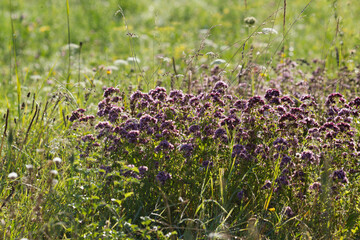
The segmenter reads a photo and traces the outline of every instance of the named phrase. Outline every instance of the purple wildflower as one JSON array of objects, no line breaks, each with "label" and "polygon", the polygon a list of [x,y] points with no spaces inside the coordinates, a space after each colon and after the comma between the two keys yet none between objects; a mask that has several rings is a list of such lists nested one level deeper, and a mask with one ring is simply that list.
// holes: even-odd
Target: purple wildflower
[{"label": "purple wildflower", "polygon": [[200,126],[198,125],[193,125],[189,127],[189,132],[194,133],[200,131]]},{"label": "purple wildflower", "polygon": [[190,157],[192,153],[193,149],[193,148],[192,144],[184,144],[180,146],[180,151],[182,151],[185,157]]},{"label": "purple wildflower", "polygon": [[272,182],[270,180],[266,180],[264,184],[261,189],[263,190],[268,189],[270,189],[272,185]]},{"label": "purple wildflower", "polygon": [[273,97],[279,97],[280,95],[280,91],[276,89],[269,89],[266,91],[265,98],[265,99],[269,100],[270,99]]},{"label": "purple wildflower", "polygon": [[210,168],[213,167],[213,162],[208,160],[206,160],[202,162],[202,166],[205,168],[209,168],[208,167]]},{"label": "purple wildflower", "polygon": [[145,94],[143,93],[138,90],[137,91],[133,93],[130,97],[130,102],[134,102],[138,99],[143,98],[141,97]]},{"label": "purple wildflower", "polygon": [[244,190],[242,190],[238,192],[236,196],[237,196],[238,201],[240,201],[244,198],[245,192],[244,194]]},{"label": "purple wildflower", "polygon": [[264,105],[265,103],[263,99],[259,96],[254,96],[252,97],[248,100],[247,107],[245,111],[247,112],[251,110],[254,106],[259,105]]},{"label": "purple wildflower", "polygon": [[139,174],[143,176],[144,175],[145,175],[148,170],[148,167],[146,166],[141,166],[137,169],[139,170]]},{"label": "purple wildflower", "polygon": [[111,172],[112,171],[111,166],[108,166],[102,165],[98,168],[100,169],[100,175],[106,174],[105,175]]},{"label": "purple wildflower", "polygon": [[228,86],[225,82],[221,81],[219,81],[215,83],[214,88],[215,89],[224,89],[228,88]]},{"label": "purple wildflower", "polygon": [[168,173],[164,171],[160,171],[157,175],[156,178],[162,185],[165,184],[166,181],[170,179],[172,179],[172,178],[171,174]]},{"label": "purple wildflower", "polygon": [[291,162],[291,157],[290,157],[286,155],[284,155],[281,160],[280,165],[281,168],[285,167],[285,166]]},{"label": "purple wildflower", "polygon": [[224,136],[226,136],[226,134],[227,134],[225,129],[221,128],[219,128],[215,130],[214,137],[215,139],[220,138]]},{"label": "purple wildflower", "polygon": [[247,106],[247,101],[245,100],[237,100],[234,104],[235,107],[240,110],[245,110]]},{"label": "purple wildflower", "polygon": [[332,173],[332,177],[334,181],[337,179],[341,181],[343,183],[348,183],[348,179],[347,179],[345,171],[342,169],[338,170],[336,170]]},{"label": "purple wildflower", "polygon": [[132,130],[128,132],[126,138],[128,139],[129,143],[136,143],[138,139],[139,134],[140,134],[138,130]]},{"label": "purple wildflower", "polygon": [[337,98],[341,99],[342,97],[343,99],[343,95],[339,93],[331,93],[327,98],[326,103],[325,101],[326,106],[329,106],[335,103],[336,103],[335,100]]},{"label": "purple wildflower", "polygon": [[315,182],[309,186],[309,190],[313,190],[319,192],[323,191],[321,190],[321,186],[322,186],[320,182]]},{"label": "purple wildflower", "polygon": [[104,95],[103,93],[104,98],[105,98],[116,92],[117,93],[121,92],[120,91],[118,88],[110,87],[108,89],[107,87],[104,91]]},{"label": "purple wildflower", "polygon": [[166,150],[170,150],[174,148],[174,146],[166,140],[162,140],[164,141],[161,141],[157,147],[156,146],[155,151]]},{"label": "purple wildflower", "polygon": [[289,206],[285,207],[285,208],[284,212],[287,217],[290,218],[295,216],[295,214]]}]

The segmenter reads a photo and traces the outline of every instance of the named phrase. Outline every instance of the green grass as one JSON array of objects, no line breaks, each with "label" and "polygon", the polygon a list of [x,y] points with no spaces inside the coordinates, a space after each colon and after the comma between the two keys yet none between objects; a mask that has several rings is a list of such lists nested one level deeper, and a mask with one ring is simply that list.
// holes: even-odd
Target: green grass
[{"label": "green grass", "polygon": [[[324,165],[308,177],[307,181],[321,181],[325,189],[322,194],[308,199],[295,219],[285,219],[283,207],[289,204],[293,196],[286,198],[276,198],[270,190],[265,194],[257,187],[248,183],[263,184],[266,175],[273,183],[280,173],[278,158],[268,170],[257,164],[236,170],[235,160],[225,164],[225,159],[232,159],[226,149],[235,145],[234,139],[227,147],[199,141],[199,155],[195,158],[215,156],[214,161],[219,164],[211,171],[205,171],[203,175],[178,163],[182,157],[175,154],[172,167],[163,167],[175,173],[189,174],[188,180],[193,183],[194,192],[188,191],[178,183],[174,183],[182,192],[161,186],[121,177],[120,168],[129,163],[138,164],[139,153],[134,151],[131,159],[120,155],[107,156],[105,150],[93,151],[85,158],[80,157],[87,147],[79,144],[81,136],[95,133],[93,127],[73,124],[68,118],[76,108],[85,108],[88,114],[95,114],[103,93],[103,88],[113,86],[119,88],[122,96],[124,109],[131,111],[130,93],[137,90],[147,92],[157,86],[182,90],[193,95],[210,88],[205,82],[216,60],[222,70],[221,74],[230,86],[230,93],[244,99],[254,95],[262,95],[268,87],[277,87],[294,99],[298,99],[302,86],[295,84],[306,83],[306,91],[322,101],[331,92],[341,92],[350,102],[358,92],[359,42],[358,20],[360,13],[360,3],[354,1],[282,1],[206,0],[173,1],[77,0],[62,2],[55,0],[9,0],[0,2],[0,112],[1,116],[0,179],[0,239],[124,239],[177,239],[227,239],[236,234],[247,239],[268,238],[308,239],[308,236],[319,237],[313,227],[322,227],[324,239],[340,237],[356,239],[359,235],[358,181],[355,176],[352,185],[347,185],[339,201],[328,197],[330,185],[328,181],[333,162],[341,163],[342,159],[335,149],[326,153]],[[276,69],[277,65],[285,62],[290,58],[299,62],[308,62],[290,70],[295,77],[294,82],[277,82],[276,78],[284,75],[284,69]],[[109,187],[98,166],[109,164],[110,160],[115,162],[114,180]],[[251,193],[244,202],[234,204],[236,192],[248,185]],[[326,107],[322,106],[315,114],[318,121],[323,122]],[[318,67],[324,67],[323,78],[310,79]],[[245,128],[261,133],[261,126],[243,122]],[[276,139],[274,134],[272,138],[259,140],[256,144],[270,144]],[[243,20],[248,17],[255,17],[257,22],[249,27]],[[274,28],[279,34],[263,34],[263,28]],[[353,126],[358,140],[358,120],[354,119]],[[15,171],[20,177],[12,180],[7,176]],[[160,154],[151,157],[160,161],[167,156]],[[62,159],[61,164],[52,162],[55,156]],[[238,77],[239,70],[246,70],[242,79]],[[305,141],[300,152],[311,144]],[[140,196],[141,191],[146,191],[147,197]],[[323,211],[320,217],[315,211]],[[178,126],[185,131],[186,126]],[[127,150],[133,151],[130,144]]]},{"label": "green grass", "polygon": [[[305,10],[306,3],[295,1],[287,4],[286,24],[287,36],[282,43],[283,21],[282,1],[248,1],[246,10],[243,1],[188,1],[184,3],[171,3],[164,9],[162,1],[128,3],[115,1],[70,1],[68,10],[66,4],[61,4],[57,1],[12,1],[12,16],[14,28],[19,77],[22,82],[31,80],[31,76],[38,75],[43,79],[55,64],[53,79],[61,83],[67,82],[66,65],[71,61],[71,83],[76,87],[77,63],[76,50],[74,50],[72,60],[68,60],[67,40],[69,30],[70,42],[76,44],[83,43],[82,54],[84,71],[100,65],[111,66],[116,59],[127,59],[135,54],[141,61],[139,68],[146,70],[141,75],[138,67],[134,68],[138,74],[130,78],[131,84],[136,85],[141,81],[142,87],[148,89],[155,86],[162,74],[171,71],[171,65],[166,62],[160,63],[159,55],[170,58],[174,57],[179,67],[179,74],[184,74],[185,64],[183,60],[189,58],[199,46],[202,39],[201,30],[213,28],[201,53],[214,52],[224,59],[231,60],[228,69],[232,69],[238,64],[246,64],[247,59],[242,58],[240,52],[233,58],[234,53],[241,48],[244,41],[258,27],[257,32],[266,27],[274,27],[280,33],[276,36],[262,35],[253,35],[246,44],[244,56],[248,53],[250,44],[254,47],[253,53],[258,62],[268,67],[268,61],[285,45],[285,54],[294,58],[314,58],[327,59],[331,68],[335,67],[334,57],[336,47],[340,52],[341,61],[345,64],[353,65],[349,60],[358,61],[357,54],[350,56],[350,51],[356,48],[359,37],[357,31],[356,18],[360,10],[358,4],[341,1],[312,1]],[[7,96],[13,103],[11,77],[15,73],[7,66],[14,61],[13,46],[10,18],[10,6],[7,0],[1,4],[0,18],[3,24],[0,31],[2,47],[1,49],[2,83],[8,89]],[[242,20],[249,16],[254,16],[257,20],[255,27],[248,29]],[[121,5],[127,20],[127,27],[121,14],[116,14]],[[69,10],[70,30],[67,27],[66,17]],[[120,78],[125,78],[124,71],[116,71]],[[117,78],[110,85],[124,84]],[[87,84],[85,78],[81,74],[81,84]],[[201,56],[198,61],[207,61],[206,56]],[[134,34],[130,41],[127,32]],[[92,75],[88,71],[85,75]]]}]

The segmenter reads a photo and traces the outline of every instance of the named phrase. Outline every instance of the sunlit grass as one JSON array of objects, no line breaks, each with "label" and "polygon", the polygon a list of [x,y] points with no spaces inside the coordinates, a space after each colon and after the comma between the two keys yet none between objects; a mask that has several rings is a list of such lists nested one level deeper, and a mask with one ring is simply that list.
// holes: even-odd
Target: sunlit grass
[{"label": "sunlit grass", "polygon": [[[0,3],[0,93],[1,132],[0,161],[0,239],[223,239],[259,239],[334,238],[355,239],[359,238],[358,157],[359,124],[358,119],[359,56],[357,52],[359,33],[356,19],[360,13],[360,3],[341,1],[236,1],[230,0],[192,1],[114,1],[80,0],[61,2],[54,0],[23,1],[9,0]],[[146,132],[132,127],[131,121],[138,122],[146,113],[157,119]],[[105,127],[101,137],[100,125],[105,121],[120,128],[129,125],[126,134],[118,136]],[[111,91],[111,103],[105,113],[100,113],[104,90]],[[186,94],[181,105],[169,93],[179,88]],[[294,103],[278,102],[275,88]],[[141,91],[142,101],[133,99],[137,90]],[[335,92],[342,94],[343,100],[338,96],[326,97]],[[316,98],[317,107],[313,101],[306,93]]]}]

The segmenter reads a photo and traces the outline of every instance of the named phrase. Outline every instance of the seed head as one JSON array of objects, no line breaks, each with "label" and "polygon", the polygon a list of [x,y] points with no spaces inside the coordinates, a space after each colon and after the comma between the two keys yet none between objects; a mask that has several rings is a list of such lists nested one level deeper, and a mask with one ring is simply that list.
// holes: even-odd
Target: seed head
[{"label": "seed head", "polygon": [[257,21],[255,17],[248,17],[244,19],[245,24],[246,24],[250,27],[254,25],[256,22]]}]

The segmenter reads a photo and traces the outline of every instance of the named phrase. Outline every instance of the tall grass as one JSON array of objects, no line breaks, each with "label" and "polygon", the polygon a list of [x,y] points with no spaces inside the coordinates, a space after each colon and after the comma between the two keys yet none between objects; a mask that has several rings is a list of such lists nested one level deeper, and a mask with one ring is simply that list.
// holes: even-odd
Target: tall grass
[{"label": "tall grass", "polygon": [[68,51],[68,65],[66,83],[66,88],[68,89],[70,88],[71,70],[71,47],[70,42],[71,44],[70,22],[70,11],[69,0],[66,0],[66,7],[67,25],[67,33]]},{"label": "tall grass", "polygon": [[[16,37],[12,15],[13,11],[12,6],[12,0],[9,1],[10,13],[11,30],[12,42],[12,52],[14,59],[14,68],[16,79],[17,106],[18,114],[18,121],[19,125],[20,125],[22,121],[21,114],[21,84],[19,75],[18,70],[17,52],[16,49]],[[10,80],[11,82],[11,77]]]},{"label": "tall grass", "polygon": [[[7,93],[6,99],[0,99],[3,111],[0,152],[0,200],[0,239],[232,239],[236,237],[246,239],[359,238],[360,212],[354,205],[359,204],[357,159],[359,127],[356,113],[358,106],[350,104],[357,92],[358,76],[357,54],[349,55],[347,51],[355,47],[359,35],[353,32],[353,17],[360,5],[353,2],[351,8],[342,2],[310,1],[305,5],[300,1],[241,1],[241,5],[230,1],[207,1],[171,2],[168,8],[163,7],[164,1],[147,2],[142,0],[124,3],[120,8],[117,1],[73,1],[67,1],[65,6],[56,2],[9,0],[10,24],[0,30],[11,34],[11,54],[0,48],[0,62],[14,67],[0,67],[2,77],[16,78],[16,86],[10,81],[2,91]],[[241,109],[241,100],[249,105],[255,95],[264,95],[268,88],[281,88],[282,96],[287,95],[294,102],[277,104],[267,99],[252,109]],[[333,140],[323,132],[319,140],[309,133],[310,129],[303,121],[313,119],[322,128],[328,121],[340,126],[350,124],[350,131],[339,131]],[[157,136],[140,131],[135,142],[127,135],[140,120],[146,113],[155,118],[157,126],[149,130],[160,131]],[[111,120],[98,113],[102,99],[117,118],[111,125],[118,128],[129,127],[123,135],[112,134],[109,127],[102,131],[99,126]],[[288,112],[303,110],[303,117],[296,115],[297,128],[285,121],[289,128],[282,128],[281,106]],[[153,89],[158,85],[187,92],[183,105],[160,88]],[[319,164],[305,164],[300,155],[311,149],[319,159]],[[77,89],[71,86],[73,57],[78,57]],[[345,99],[325,104],[327,94],[340,91]],[[215,130],[222,128],[226,133],[219,138],[205,135],[207,125]],[[305,92],[317,97],[318,108],[313,106],[301,97]],[[290,142],[287,149],[278,152],[275,142],[280,138]],[[263,28],[282,29],[282,36],[262,34]],[[118,89],[106,100],[103,89],[115,84]],[[242,20],[251,16],[259,20],[253,27],[246,27]],[[278,190],[278,184],[285,173],[291,183]],[[175,147],[168,151],[157,147],[165,140]],[[282,160],[285,153],[295,165],[287,165],[288,176]],[[227,90],[214,89],[214,85],[223,81],[229,84]],[[334,172],[344,170],[349,181],[337,177]],[[70,49],[71,42],[80,42],[80,47],[76,53]],[[133,92],[141,88],[143,99],[136,101]],[[183,148],[186,143],[192,146],[191,154],[187,157]],[[170,173],[172,177],[162,181],[160,172]],[[321,183],[321,191],[310,187],[314,182]],[[233,131],[229,126],[237,119],[241,119]],[[140,177],[140,168],[146,166],[148,172]],[[201,130],[193,132],[188,129],[198,124]],[[242,148],[241,157],[236,155],[235,146]],[[216,58],[227,62],[216,67]],[[341,47],[339,41],[347,37],[348,41]],[[302,180],[297,174],[300,169],[305,173]],[[176,126],[160,133],[168,124]],[[58,21],[66,12],[67,21]],[[272,186],[262,188],[267,179]],[[166,93],[157,95],[149,90]],[[320,57],[314,64],[310,60]]]}]

